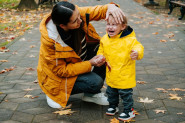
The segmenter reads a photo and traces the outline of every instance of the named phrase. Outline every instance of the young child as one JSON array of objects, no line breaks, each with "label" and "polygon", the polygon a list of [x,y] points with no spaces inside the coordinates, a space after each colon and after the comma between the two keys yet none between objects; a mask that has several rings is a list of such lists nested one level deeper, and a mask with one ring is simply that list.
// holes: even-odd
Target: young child
[{"label": "young child", "polygon": [[132,93],[133,89],[132,88],[136,86],[136,82],[135,77],[136,76],[135,69],[136,60],[138,60],[142,59],[144,53],[144,48],[137,40],[133,29],[129,26],[127,26],[127,21],[126,17],[123,17],[124,21],[122,24],[116,24],[116,22],[113,17],[114,16],[109,16],[109,18],[107,21],[106,28],[107,34],[103,36],[101,40],[100,41],[100,46],[97,55],[101,55],[105,56],[107,65],[106,70],[106,82],[108,86],[106,92],[108,96],[109,107],[106,112],[107,115],[114,115],[119,111],[118,107],[119,101],[119,94],[123,102],[124,110],[122,111],[124,112],[119,115],[118,119],[123,121],[128,120],[134,117],[135,117],[135,115],[133,111],[133,102]]}]

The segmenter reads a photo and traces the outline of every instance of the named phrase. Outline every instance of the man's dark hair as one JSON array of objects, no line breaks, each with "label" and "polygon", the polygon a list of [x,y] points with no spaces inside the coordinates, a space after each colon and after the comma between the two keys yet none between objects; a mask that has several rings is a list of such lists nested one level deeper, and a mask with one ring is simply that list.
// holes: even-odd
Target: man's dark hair
[{"label": "man's dark hair", "polygon": [[59,26],[61,24],[68,25],[66,24],[70,21],[70,17],[72,16],[74,9],[75,11],[75,6],[73,4],[66,1],[62,1],[62,2],[57,3],[53,8],[52,10],[51,17],[53,21],[53,23]]}]

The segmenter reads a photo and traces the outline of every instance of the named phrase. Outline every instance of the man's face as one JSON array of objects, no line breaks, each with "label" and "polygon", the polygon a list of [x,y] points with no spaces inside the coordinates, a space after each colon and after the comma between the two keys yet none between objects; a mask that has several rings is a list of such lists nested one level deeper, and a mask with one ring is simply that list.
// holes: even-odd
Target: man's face
[{"label": "man's face", "polygon": [[81,20],[79,11],[76,7],[75,10],[74,10],[69,22],[68,21],[67,25],[64,25],[61,27],[65,30],[70,30],[79,28],[81,24],[82,20]]},{"label": "man's face", "polygon": [[115,18],[114,20],[113,16],[109,16],[108,21],[107,19],[106,30],[107,32],[110,37],[113,37],[120,33],[123,29],[124,31],[125,26],[122,24],[116,23]]}]

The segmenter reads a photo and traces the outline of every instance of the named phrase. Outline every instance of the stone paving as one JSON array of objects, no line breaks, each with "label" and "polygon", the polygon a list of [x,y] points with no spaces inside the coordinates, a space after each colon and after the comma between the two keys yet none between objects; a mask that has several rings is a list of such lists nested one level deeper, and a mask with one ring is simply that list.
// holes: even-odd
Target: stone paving
[{"label": "stone paving", "polygon": [[[185,89],[185,20],[179,21],[178,19],[171,16],[167,18],[167,15],[157,15],[146,8],[131,0],[113,0],[113,2],[118,3],[128,18],[129,25],[133,27],[136,33],[138,40],[145,46],[145,56],[141,61],[137,61],[137,81],[143,81],[147,83],[141,84],[137,83],[137,86],[134,90],[134,104],[135,110],[139,113],[134,120],[138,123],[185,123],[185,91],[176,89],[177,90],[167,90],[175,88]],[[38,60],[40,40],[39,23],[34,28],[28,31],[21,37],[10,44],[8,48],[11,52],[1,53],[0,56],[0,60],[8,60],[8,62],[0,63],[0,70],[14,66],[16,66],[15,70],[1,74],[0,75],[0,99],[0,123],[23,123],[21,122],[31,123],[41,122],[48,123],[109,123],[111,118],[118,117],[118,115],[111,117],[105,115],[105,112],[108,106],[102,106],[91,103],[84,102],[81,100],[82,94],[74,95],[70,97],[69,104],[73,103],[71,109],[77,112],[71,115],[62,115],[62,116],[52,113],[59,109],[52,109],[47,105],[45,96],[36,82],[37,78],[37,74],[36,70],[31,70],[27,68],[31,68],[36,69]],[[111,0],[102,0],[98,1],[94,0],[70,0],[75,4],[81,6],[103,4],[111,2]],[[99,22],[92,22],[101,36],[105,34],[105,24],[103,20]],[[169,94],[177,94],[182,99],[178,100],[171,100]],[[153,103],[147,103],[139,102],[140,98],[146,99],[153,100]],[[165,113],[157,113],[153,110],[165,110]],[[26,95],[32,95],[33,99],[23,97]],[[163,88],[164,90],[158,90],[155,88]],[[123,108],[120,101],[120,109]],[[161,39],[164,42],[160,42]]]}]

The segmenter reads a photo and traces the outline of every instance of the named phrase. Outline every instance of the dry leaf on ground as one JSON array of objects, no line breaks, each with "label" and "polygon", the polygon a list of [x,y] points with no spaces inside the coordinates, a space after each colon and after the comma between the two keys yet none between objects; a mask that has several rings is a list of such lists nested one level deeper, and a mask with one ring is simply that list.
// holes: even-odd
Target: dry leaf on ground
[{"label": "dry leaf on ground", "polygon": [[119,123],[119,120],[115,118],[111,119],[110,118],[110,123]]},{"label": "dry leaf on ground", "polygon": [[138,84],[146,84],[148,82],[142,81],[137,81]]},{"label": "dry leaf on ground", "polygon": [[170,94],[168,95],[172,97],[168,97],[172,100],[181,100],[182,98],[177,96],[177,94]]},{"label": "dry leaf on ground", "polygon": [[166,42],[168,41],[163,39],[161,40],[159,41],[161,42]]},{"label": "dry leaf on ground", "polygon": [[156,88],[157,91],[165,91],[165,89],[163,88]]},{"label": "dry leaf on ground", "polygon": [[15,66],[12,67],[3,69],[4,70],[0,71],[0,74],[8,72],[14,70]]},{"label": "dry leaf on ground", "polygon": [[35,69],[30,67],[27,67],[29,68],[25,68],[30,71],[35,71]]},{"label": "dry leaf on ground", "polygon": [[2,92],[0,92],[0,95],[4,93]]},{"label": "dry leaf on ground", "polygon": [[30,88],[26,88],[28,89],[22,89],[25,91],[29,91],[34,90]]},{"label": "dry leaf on ground", "polygon": [[28,98],[32,97],[32,95],[26,95],[23,97]]},{"label": "dry leaf on ground", "polygon": [[184,114],[182,113],[184,112],[180,112],[176,114],[181,115]]},{"label": "dry leaf on ground", "polygon": [[157,113],[155,114],[162,113],[164,114],[166,110],[153,110]]},{"label": "dry leaf on ground", "polygon": [[52,112],[60,115],[70,115],[75,112],[77,111],[71,111],[71,109],[66,109],[68,110],[64,110]]},{"label": "dry leaf on ground", "polygon": [[141,98],[140,99],[138,102],[149,103],[153,103],[153,101],[154,99],[149,100],[147,96],[145,99]]},{"label": "dry leaf on ground", "polygon": [[8,62],[8,60],[0,60],[0,62]]},{"label": "dry leaf on ground", "polygon": [[133,111],[135,115],[140,115],[140,113],[139,113],[135,110]]}]

